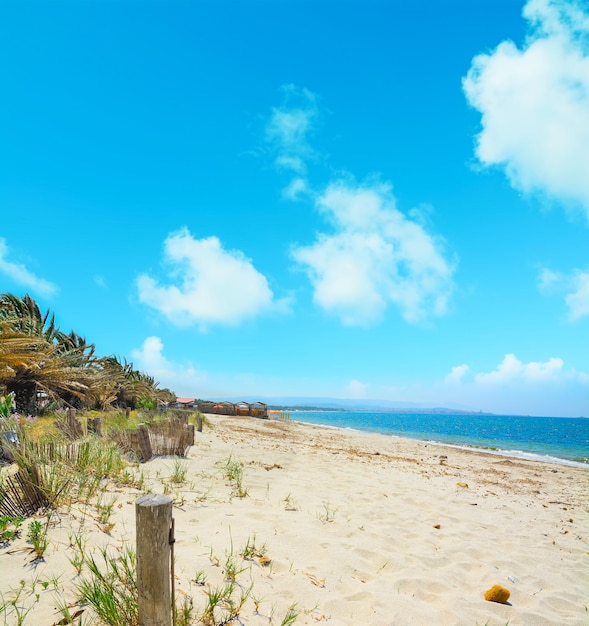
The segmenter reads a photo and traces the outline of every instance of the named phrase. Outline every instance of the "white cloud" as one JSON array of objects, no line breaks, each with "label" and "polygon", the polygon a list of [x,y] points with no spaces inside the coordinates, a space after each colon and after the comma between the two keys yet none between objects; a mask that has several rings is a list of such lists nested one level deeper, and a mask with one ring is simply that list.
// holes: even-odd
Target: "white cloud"
[{"label": "white cloud", "polygon": [[529,0],[524,9],[524,16],[529,22],[529,33],[524,46],[519,50],[512,41],[503,41],[492,53],[476,55],[462,85],[470,104],[482,113],[482,130],[477,138],[476,155],[485,166],[497,165],[504,169],[513,187],[526,192],[540,192],[557,201],[582,206],[589,220],[589,81],[589,16],[582,11],[577,3],[558,0]]},{"label": "white cloud", "polygon": [[348,383],[345,389],[345,397],[359,399],[366,398],[367,396],[368,385],[357,380],[353,379]]},{"label": "white cloud", "polygon": [[574,321],[589,315],[589,273],[577,271],[574,276],[573,281],[574,287],[574,291],[566,296],[565,301],[569,308],[569,320]]},{"label": "white cloud", "polygon": [[551,357],[544,361],[523,362],[513,354],[506,354],[502,360],[493,370],[486,372],[475,372],[466,364],[453,367],[450,373],[431,387],[423,387],[412,390],[407,399],[418,397],[442,406],[459,406],[466,409],[489,411],[501,414],[553,415],[571,416],[588,415],[589,407],[589,372],[580,371],[566,365],[561,357]]},{"label": "white cloud", "polygon": [[0,238],[0,272],[6,274],[10,279],[26,288],[31,290],[44,296],[51,296],[56,293],[58,289],[56,285],[46,280],[35,275],[31,272],[22,264],[9,260],[9,250],[5,238]]},{"label": "white cloud", "polygon": [[315,95],[307,89],[301,89],[291,85],[287,85],[282,87],[285,98],[283,106],[273,108],[265,130],[265,139],[274,154],[275,165],[281,170],[294,174],[295,177],[283,192],[283,196],[288,199],[297,199],[301,193],[308,191],[308,186],[305,179],[307,172],[307,162],[317,156],[308,141],[310,135],[315,128],[318,112]]},{"label": "white cloud", "polygon": [[462,364],[463,365],[456,366],[452,368],[449,374],[445,377],[444,381],[450,385],[454,385],[459,384],[470,369],[468,365]]},{"label": "white cloud", "polygon": [[543,268],[540,272],[538,279],[538,285],[540,290],[546,292],[551,290],[561,282],[562,276],[558,273],[553,271],[548,268]]},{"label": "white cloud", "polygon": [[500,384],[516,382],[544,383],[561,381],[568,377],[574,376],[574,372],[564,372],[564,361],[560,358],[551,357],[545,362],[534,362],[524,363],[518,359],[512,354],[507,354],[494,371],[486,373],[480,373],[475,376],[475,382],[485,384]]},{"label": "white cloud", "polygon": [[453,265],[443,257],[442,244],[426,232],[423,226],[409,219],[396,209],[396,202],[389,185],[379,184],[365,186],[339,181],[329,185],[325,191],[315,202],[335,230],[334,234],[321,234],[313,245],[294,248],[291,254],[306,272],[314,288],[314,301],[322,308],[340,318],[344,325],[367,326],[379,320],[389,304],[397,305],[406,321],[417,322],[432,315],[440,315],[446,312],[448,301],[453,290]]},{"label": "white cloud", "polygon": [[568,274],[553,271],[548,268],[543,268],[540,272],[538,280],[539,289],[544,293],[567,292],[564,298],[566,304],[568,308],[568,319],[572,322],[589,315],[589,271],[575,270]]},{"label": "white cloud", "polygon": [[135,369],[146,372],[158,382],[161,388],[168,388],[182,397],[184,395],[197,397],[202,388],[207,382],[207,373],[196,369],[191,363],[176,364],[169,361],[163,354],[164,345],[160,338],[156,336],[146,337],[140,349],[135,349],[131,352]]},{"label": "white cloud", "polygon": [[264,312],[286,310],[286,301],[276,301],[265,277],[255,269],[251,261],[240,251],[224,250],[218,238],[196,239],[184,228],[168,236],[164,244],[164,255],[166,263],[170,266],[170,285],[161,285],[151,276],[144,274],[137,279],[137,284],[140,301],[159,311],[173,323],[179,326],[198,325],[203,329],[213,324],[235,325],[247,318],[254,317]]},{"label": "white cloud", "polygon": [[287,187],[283,190],[282,194],[284,198],[291,200],[297,200],[301,196],[309,192],[308,184],[306,180],[302,178],[293,178]]}]

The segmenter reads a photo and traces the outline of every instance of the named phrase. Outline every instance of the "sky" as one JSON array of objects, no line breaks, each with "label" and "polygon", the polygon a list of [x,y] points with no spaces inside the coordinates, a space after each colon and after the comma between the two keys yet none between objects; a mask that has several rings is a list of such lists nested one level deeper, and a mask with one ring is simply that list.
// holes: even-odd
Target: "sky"
[{"label": "sky", "polygon": [[117,355],[181,396],[213,399],[303,397],[378,399],[507,414],[589,416],[589,3],[552,0],[337,0],[0,0],[0,292],[31,297],[55,314],[59,328],[84,336],[100,356]]}]

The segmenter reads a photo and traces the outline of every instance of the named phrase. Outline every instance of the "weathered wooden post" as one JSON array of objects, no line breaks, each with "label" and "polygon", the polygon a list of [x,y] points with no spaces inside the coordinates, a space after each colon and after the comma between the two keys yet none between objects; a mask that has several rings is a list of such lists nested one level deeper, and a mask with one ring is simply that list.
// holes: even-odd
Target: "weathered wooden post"
[{"label": "weathered wooden post", "polygon": [[188,445],[192,445],[191,446],[195,444],[195,428],[194,424],[188,424],[184,426],[184,428],[188,433],[187,440]]},{"label": "weathered wooden post", "polygon": [[93,433],[99,436],[102,436],[101,423],[101,417],[96,417],[94,418],[87,418],[87,429],[89,433]]},{"label": "weathered wooden post", "polygon": [[197,418],[197,428],[198,432],[202,432],[203,426],[203,420],[202,415],[199,415]]},{"label": "weathered wooden post", "polygon": [[171,626],[172,622],[171,589],[170,576],[171,561],[172,497],[159,494],[150,494],[140,497],[136,502],[136,550],[137,568],[138,614],[140,626]]},{"label": "weathered wooden post", "polygon": [[152,458],[153,454],[148,430],[145,424],[138,424],[137,429],[137,434],[140,453],[141,458],[144,462],[148,461]]}]

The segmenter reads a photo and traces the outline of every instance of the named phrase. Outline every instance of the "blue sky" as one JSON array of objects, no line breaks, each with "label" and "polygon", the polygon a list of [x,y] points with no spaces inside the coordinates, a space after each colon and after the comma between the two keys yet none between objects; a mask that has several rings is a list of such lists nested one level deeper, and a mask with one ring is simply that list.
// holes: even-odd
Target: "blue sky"
[{"label": "blue sky", "polygon": [[301,396],[383,399],[506,413],[578,416],[589,412],[589,4],[545,0],[379,1],[42,1],[1,1],[0,6],[0,291],[31,296],[55,313],[59,327],[84,335],[100,355],[118,354],[180,395],[207,398]]}]

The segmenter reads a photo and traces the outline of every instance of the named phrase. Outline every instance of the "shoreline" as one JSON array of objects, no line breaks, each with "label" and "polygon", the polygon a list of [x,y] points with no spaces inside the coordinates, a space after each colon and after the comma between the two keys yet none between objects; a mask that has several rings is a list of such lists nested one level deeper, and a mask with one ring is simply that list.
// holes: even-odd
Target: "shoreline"
[{"label": "shoreline", "polygon": [[[419,442],[423,442],[439,446],[483,453],[510,458],[557,465],[561,465],[589,470],[589,463],[585,463],[578,461],[547,455],[542,455],[521,450],[496,448],[494,449],[474,445],[458,444],[431,439],[426,439],[414,438],[403,435],[391,434],[375,431],[364,430],[357,428],[337,426],[301,421],[292,418],[286,422],[296,423],[305,426],[316,426],[322,428],[346,431],[354,433],[363,433],[378,436],[395,438],[399,439]],[[269,421],[282,421],[271,417]]]},{"label": "shoreline", "polygon": [[[399,431],[387,431],[374,427],[363,428],[358,426],[333,424],[296,419],[291,412],[289,420],[301,424],[316,425],[355,432],[372,434],[390,437],[406,438],[415,441],[422,441],[445,446],[477,450],[505,456],[561,465],[569,465],[574,467],[589,468],[589,450],[583,451],[581,458],[588,460],[582,461],[577,460],[578,456],[573,458],[535,451],[524,450],[516,448],[501,448],[501,442],[493,442],[494,445],[486,445],[474,443],[464,443],[453,441],[446,441],[428,437],[429,433],[423,433],[423,437],[412,437],[407,433]],[[270,421],[278,419],[274,416],[269,416]],[[305,413],[316,413],[319,411],[308,411]],[[570,419],[568,418],[554,418],[558,419]]]},{"label": "shoreline", "polygon": [[[169,493],[174,501],[176,598],[193,603],[195,617],[201,613],[211,590],[226,588],[231,563],[238,568],[234,597],[247,593],[239,618],[249,626],[277,626],[294,606],[296,625],[390,624],[396,626],[533,624],[539,626],[587,624],[589,571],[589,499],[586,469],[490,455],[482,451],[299,422],[206,414],[205,423],[186,459],[159,457],[130,469],[137,480],[133,485],[106,482],[99,502],[113,503],[109,531],[105,532],[92,505],[75,506],[54,515],[49,532],[49,545],[44,559],[33,565],[26,551],[26,534],[0,553],[1,591],[5,602],[21,587],[21,611],[32,608],[23,625],[58,623],[61,616],[54,608],[63,602],[75,605],[75,584],[81,579],[71,564],[77,550],[71,537],[82,537],[89,554],[106,547],[116,553],[135,542],[135,501],[146,493]],[[483,593],[497,583],[512,591],[509,605],[484,601]],[[241,472],[241,496],[226,469],[231,463]],[[255,544],[264,557],[244,558],[244,546]],[[171,480],[178,465],[187,471],[182,483]],[[59,588],[42,588],[43,583],[59,579]],[[82,626],[94,624],[85,608]]]}]

